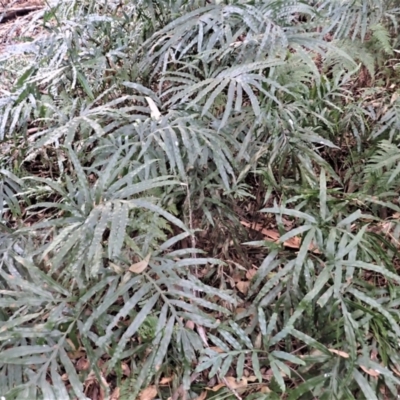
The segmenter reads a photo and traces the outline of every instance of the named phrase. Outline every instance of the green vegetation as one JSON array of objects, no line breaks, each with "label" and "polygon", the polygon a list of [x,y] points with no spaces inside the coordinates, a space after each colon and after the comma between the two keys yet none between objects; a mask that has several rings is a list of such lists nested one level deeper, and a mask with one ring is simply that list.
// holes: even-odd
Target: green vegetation
[{"label": "green vegetation", "polygon": [[400,215],[400,121],[398,29],[400,2],[388,0],[325,0],[319,1],[273,0],[63,0],[49,6],[24,28],[43,27],[38,37],[23,37],[23,45],[5,49],[0,56],[0,397],[7,399],[91,399],[95,389],[105,398],[127,400],[155,398],[261,399],[395,399],[400,391],[400,263],[399,259]]}]

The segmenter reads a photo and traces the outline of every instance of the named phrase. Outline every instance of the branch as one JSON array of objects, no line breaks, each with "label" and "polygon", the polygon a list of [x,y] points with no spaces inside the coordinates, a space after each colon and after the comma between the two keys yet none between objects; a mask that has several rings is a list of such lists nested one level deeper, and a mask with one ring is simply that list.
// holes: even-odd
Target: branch
[{"label": "branch", "polygon": [[30,12],[37,11],[43,8],[44,7],[38,6],[28,6],[30,7],[25,7],[6,9],[0,9],[0,23],[3,23],[8,21],[19,16],[23,16],[30,13]]}]

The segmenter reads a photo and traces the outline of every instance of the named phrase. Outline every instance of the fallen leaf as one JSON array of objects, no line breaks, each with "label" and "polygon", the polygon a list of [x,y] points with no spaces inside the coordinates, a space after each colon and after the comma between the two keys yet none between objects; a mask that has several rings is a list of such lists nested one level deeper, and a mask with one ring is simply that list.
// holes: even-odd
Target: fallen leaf
[{"label": "fallen leaf", "polygon": [[148,254],[143,260],[130,266],[129,271],[137,274],[141,273],[147,268],[150,258],[150,254]]},{"label": "fallen leaf", "polygon": [[83,357],[79,359],[76,364],[76,369],[79,371],[84,371],[90,368],[90,362],[85,358]]},{"label": "fallen leaf", "polygon": [[231,274],[230,278],[236,283],[240,281],[241,281],[242,277],[242,274],[238,273],[233,273],[235,274]]},{"label": "fallen leaf", "polygon": [[162,385],[165,385],[169,383],[173,380],[173,377],[163,377],[160,381],[161,386]]},{"label": "fallen leaf", "polygon": [[243,378],[238,382],[235,377],[223,377],[222,382],[212,388],[206,388],[206,390],[213,391],[215,392],[224,387],[226,387],[229,389],[235,389],[233,390],[241,389],[245,389],[247,386],[247,379]]},{"label": "fallen leaf", "polygon": [[105,378],[100,374],[101,384],[100,384],[96,375],[93,370],[88,374],[85,380],[84,385],[85,390],[84,391],[85,395],[91,399],[96,400],[105,400],[105,392],[103,388],[104,387],[109,389],[109,385]]},{"label": "fallen leaf", "polygon": [[268,381],[270,381],[272,379],[273,375],[272,369],[268,368],[270,369],[266,370],[263,374],[262,372],[262,378]]},{"label": "fallen leaf", "polygon": [[236,262],[232,260],[231,261],[238,269],[242,271],[246,271],[247,269],[240,264],[239,264]]},{"label": "fallen leaf", "polygon": [[396,364],[396,369],[393,365],[391,368],[394,373],[399,376],[400,376],[400,367],[397,365]]},{"label": "fallen leaf", "polygon": [[278,241],[280,236],[278,232],[273,230],[271,230],[264,228],[261,224],[257,224],[249,223],[244,221],[240,221],[242,225],[251,229],[252,229],[261,233],[268,238],[267,240],[276,242]]},{"label": "fallen leaf", "polygon": [[268,386],[263,386],[260,391],[260,393],[271,393],[271,391]]},{"label": "fallen leaf", "polygon": [[185,325],[185,327],[191,330],[194,330],[195,326],[195,323],[193,321],[189,320],[188,320]]},{"label": "fallen leaf", "polygon": [[[321,350],[315,349],[310,352],[310,356],[317,357],[322,356],[326,353],[323,353]],[[307,355],[305,355],[305,357],[310,357]]]},{"label": "fallen leaf", "polygon": [[124,271],[125,270],[121,267],[111,262],[108,263],[109,267],[111,267],[114,271],[114,272],[118,274],[122,274]]},{"label": "fallen leaf", "polygon": [[202,393],[196,398],[194,399],[197,400],[205,400],[207,396],[207,391],[205,390],[206,391],[202,391]]},{"label": "fallen leaf", "polygon": [[262,345],[262,342],[263,336],[260,331],[260,333],[257,336],[255,340],[254,347],[257,349],[261,349]]},{"label": "fallen leaf", "polygon": [[68,353],[68,357],[73,360],[78,359],[86,355],[87,354],[83,351],[79,350],[79,351],[70,352]]},{"label": "fallen leaf", "polygon": [[349,354],[343,351],[338,350],[334,349],[329,349],[330,352],[338,355],[342,357],[347,359],[348,357],[349,359]]},{"label": "fallen leaf", "polygon": [[227,387],[231,389],[242,389],[247,387],[247,379],[245,378],[243,378],[239,381],[237,381],[235,377],[225,377],[223,380]]},{"label": "fallen leaf", "polygon": [[119,400],[120,396],[120,388],[118,387],[116,387],[113,391],[111,395],[110,400]]},{"label": "fallen leaf", "polygon": [[219,383],[219,384],[211,388],[207,387],[206,386],[206,390],[212,391],[214,392],[219,390],[224,387],[225,387],[225,384],[223,383]]},{"label": "fallen leaf", "polygon": [[157,391],[155,386],[149,386],[141,392],[139,399],[140,400],[153,400],[157,395]]},{"label": "fallen leaf", "polygon": [[123,375],[128,376],[132,375],[131,374],[131,372],[130,368],[127,363],[123,362],[121,363],[121,367],[123,374]]},{"label": "fallen leaf", "polygon": [[371,376],[373,377],[377,377],[381,374],[376,370],[372,369],[369,369],[361,365],[360,364],[360,368],[365,372]]},{"label": "fallen leaf", "polygon": [[240,292],[246,295],[249,289],[250,283],[249,281],[241,281],[237,283],[236,286]]},{"label": "fallen leaf", "polygon": [[282,216],[282,221],[284,226],[286,227],[284,228],[292,228],[294,224],[294,221],[293,220],[289,220],[283,217]]},{"label": "fallen leaf", "polygon": [[[242,225],[249,228],[257,231],[261,233],[265,236],[265,240],[270,241],[275,243],[279,243],[280,236],[278,232],[274,230],[263,228],[263,226],[259,224],[254,224],[243,221],[240,221]],[[299,249],[301,245],[301,238],[295,236],[284,242],[283,246],[295,249]],[[313,242],[309,246],[309,251],[310,251],[316,254],[320,254],[321,253]]]},{"label": "fallen leaf", "polygon": [[243,313],[247,311],[247,309],[242,307],[237,307],[235,311],[237,315]]},{"label": "fallen leaf", "polygon": [[252,268],[253,269],[249,269],[246,273],[246,278],[250,280],[256,275],[257,271],[256,269]]},{"label": "fallen leaf", "polygon": [[209,346],[209,349],[214,351],[218,353],[224,353],[226,352],[219,347],[215,346],[211,346],[210,348]]}]

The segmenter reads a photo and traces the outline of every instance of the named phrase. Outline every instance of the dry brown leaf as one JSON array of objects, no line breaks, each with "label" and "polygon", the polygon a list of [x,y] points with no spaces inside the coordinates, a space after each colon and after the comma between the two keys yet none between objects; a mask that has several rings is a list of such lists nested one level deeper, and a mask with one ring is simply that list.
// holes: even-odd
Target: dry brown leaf
[{"label": "dry brown leaf", "polygon": [[76,364],[76,369],[79,371],[84,371],[90,368],[90,364],[89,360],[83,357],[79,359]]},{"label": "dry brown leaf", "polygon": [[260,331],[256,338],[254,345],[255,348],[257,349],[261,349],[262,345],[262,342],[263,336],[261,332]]},{"label": "dry brown leaf", "polygon": [[164,377],[160,380],[160,384],[163,385],[165,385],[171,382],[172,382],[173,378],[174,377]]},{"label": "dry brown leaf", "polygon": [[233,273],[235,274],[231,274],[230,278],[236,283],[241,281],[242,277],[242,274],[240,273]]},{"label": "dry brown leaf", "polygon": [[129,365],[127,363],[123,362],[121,363],[121,367],[123,374],[123,375],[128,376],[132,375],[131,374],[131,371]]},{"label": "dry brown leaf", "polygon": [[205,400],[207,396],[207,394],[208,394],[206,390],[205,390],[196,398],[194,399],[197,400]]},{"label": "dry brown leaf", "polygon": [[[316,349],[315,349],[311,351],[310,354],[311,356],[316,357],[324,355],[325,353],[320,350]],[[307,355],[304,357],[308,357]]]},{"label": "dry brown leaf", "polygon": [[360,368],[365,372],[371,376],[373,377],[377,377],[381,374],[379,372],[373,369],[369,369],[361,365],[360,364]]},{"label": "dry brown leaf", "polygon": [[[265,240],[277,243],[279,242],[280,235],[277,231],[264,228],[259,224],[252,224],[244,221],[240,221],[242,225],[249,228],[257,231],[261,233],[265,236]],[[297,237],[293,237],[283,243],[284,246],[295,249],[299,249],[301,244],[301,238]],[[313,242],[311,243],[308,250],[316,254],[320,254],[320,252]]]},{"label": "dry brown leaf", "polygon": [[224,353],[226,352],[219,347],[215,346],[211,346],[208,348],[218,353]]},{"label": "dry brown leaf", "polygon": [[235,377],[226,377],[222,379],[222,382],[212,388],[206,387],[206,391],[207,390],[215,392],[224,387],[228,387],[226,388],[231,389],[237,390],[237,389],[241,390],[246,388],[247,386],[247,379],[243,378],[238,382]]},{"label": "dry brown leaf", "polygon": [[260,393],[271,393],[271,391],[268,386],[264,386],[260,389]]},{"label": "dry brown leaf", "polygon": [[194,330],[195,326],[195,323],[193,321],[189,320],[188,320],[185,325],[185,327],[191,330]]},{"label": "dry brown leaf", "polygon": [[207,387],[206,386],[206,390],[213,391],[213,392],[217,391],[222,388],[226,386],[225,385],[224,383],[219,383],[219,384],[211,388]]},{"label": "dry brown leaf", "polygon": [[70,352],[68,353],[68,357],[73,360],[78,359],[86,355],[87,354],[83,351],[79,350],[79,351]]},{"label": "dry brown leaf", "polygon": [[109,262],[108,265],[110,267],[114,270],[114,272],[118,274],[122,274],[124,271],[125,270],[121,267],[111,262]]},{"label": "dry brown leaf", "polygon": [[102,374],[100,375],[101,383],[100,384],[96,375],[93,370],[92,370],[86,378],[84,384],[84,392],[86,396],[94,400],[105,400],[105,392],[103,388],[110,388],[108,383]]},{"label": "dry brown leaf", "polygon": [[276,231],[264,228],[261,224],[254,224],[243,221],[240,221],[242,225],[249,228],[257,231],[261,233],[268,238],[267,240],[277,242],[279,239],[279,233]]},{"label": "dry brown leaf", "polygon": [[110,400],[119,400],[120,396],[120,388],[118,387],[116,387],[113,391],[111,395]]},{"label": "dry brown leaf", "polygon": [[150,259],[150,254],[148,254],[143,260],[130,266],[129,271],[134,273],[139,274],[143,272],[147,267]]},{"label": "dry brown leaf", "polygon": [[149,386],[141,392],[139,399],[140,400],[153,400],[157,395],[157,391],[155,386]]},{"label": "dry brown leaf", "polygon": [[347,359],[348,357],[349,359],[349,354],[343,351],[338,350],[334,349],[329,349],[330,352],[338,355],[342,357]]},{"label": "dry brown leaf", "polygon": [[246,273],[246,278],[250,280],[256,275],[257,271],[256,269],[252,268],[253,269],[249,269]]},{"label": "dry brown leaf", "polygon": [[225,376],[224,381],[228,387],[228,388],[233,389],[243,389],[247,387],[247,379],[245,378],[243,378],[238,382],[235,377],[226,377]]},{"label": "dry brown leaf", "polygon": [[396,364],[396,369],[393,365],[391,368],[394,373],[399,376],[400,376],[400,367],[397,365]]},{"label": "dry brown leaf", "polygon": [[241,281],[236,284],[237,289],[242,293],[246,295],[249,289],[250,283],[249,281]]},{"label": "dry brown leaf", "polygon": [[261,371],[262,373],[262,378],[268,381],[270,381],[273,376],[273,373],[271,368],[270,368],[265,371],[266,372]]}]

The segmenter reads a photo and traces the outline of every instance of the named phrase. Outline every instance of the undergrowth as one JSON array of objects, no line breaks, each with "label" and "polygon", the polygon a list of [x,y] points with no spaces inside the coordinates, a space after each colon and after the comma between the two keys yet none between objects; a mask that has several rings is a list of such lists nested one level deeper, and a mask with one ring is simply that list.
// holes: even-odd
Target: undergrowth
[{"label": "undergrowth", "polygon": [[339,1],[239,0],[214,1],[192,0],[91,1],[65,0],[49,4],[35,15],[23,32],[40,25],[45,33],[21,45],[6,48],[0,56],[0,397],[7,399],[86,399],[90,398],[159,399],[382,399],[397,398],[400,389],[399,260],[400,117],[397,2],[386,0]]}]

